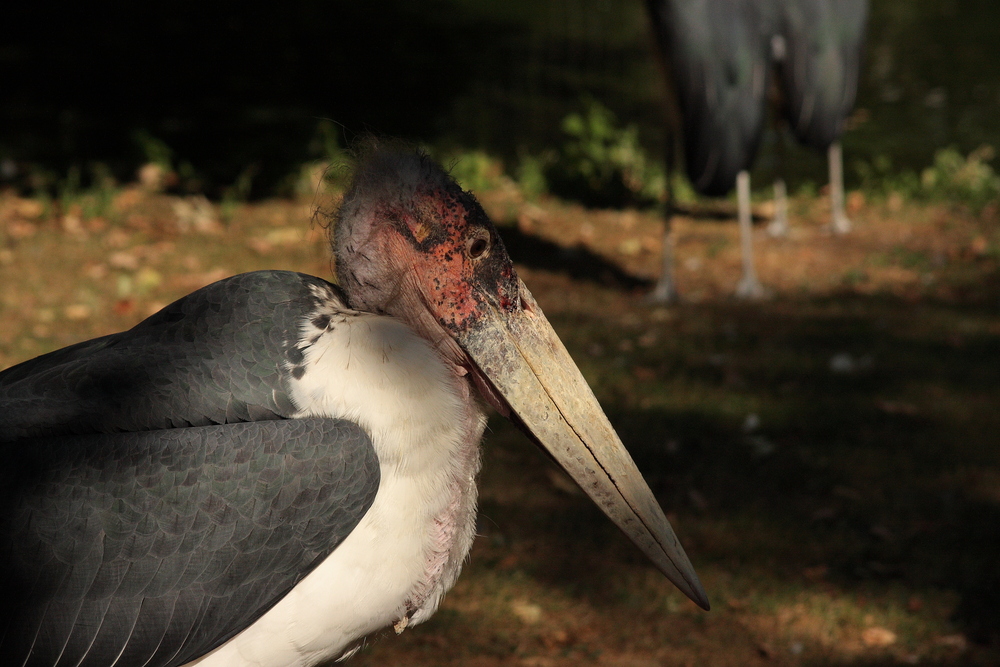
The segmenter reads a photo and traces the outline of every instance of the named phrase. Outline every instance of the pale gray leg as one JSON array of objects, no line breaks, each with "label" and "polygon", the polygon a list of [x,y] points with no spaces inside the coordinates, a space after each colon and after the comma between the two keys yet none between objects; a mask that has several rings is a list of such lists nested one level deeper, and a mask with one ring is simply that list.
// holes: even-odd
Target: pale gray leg
[{"label": "pale gray leg", "polygon": [[663,304],[676,303],[678,299],[674,270],[674,235],[672,231],[672,222],[674,207],[673,175],[674,165],[674,145],[675,137],[672,133],[668,135],[665,151],[665,170],[666,174],[665,195],[665,200],[663,212],[663,228],[661,266],[660,276],[652,292],[648,295],[647,300],[654,304]]},{"label": "pale gray leg", "polygon": [[737,180],[738,214],[740,232],[743,269],[743,276],[737,287],[736,296],[740,298],[755,299],[763,297],[765,293],[757,278],[754,267],[752,243],[752,225],[750,199],[750,180],[749,173],[745,170],[738,173]]},{"label": "pale gray leg", "polygon": [[851,229],[852,224],[846,215],[844,205],[844,200],[842,150],[839,142],[835,142],[828,148],[828,156],[830,179],[830,191],[832,210],[831,228],[834,234],[847,234]]},{"label": "pale gray leg", "polygon": [[663,224],[663,232],[661,266],[660,276],[653,290],[648,297],[649,302],[661,304],[675,303],[678,299],[674,274],[674,249],[672,229],[672,207],[668,204],[665,209]]},{"label": "pale gray leg", "polygon": [[785,181],[779,177],[774,181],[774,196],[775,214],[767,229],[769,235],[773,237],[784,237],[788,235],[787,192]]}]

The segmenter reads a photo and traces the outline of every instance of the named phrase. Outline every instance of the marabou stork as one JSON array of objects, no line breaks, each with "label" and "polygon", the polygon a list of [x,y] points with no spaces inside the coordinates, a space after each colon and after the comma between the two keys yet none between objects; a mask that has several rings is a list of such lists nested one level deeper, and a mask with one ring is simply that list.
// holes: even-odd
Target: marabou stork
[{"label": "marabou stork", "polygon": [[362,160],[343,202],[332,239],[341,286],[299,273],[267,271],[237,275],[195,291],[129,330],[43,355],[0,373],[0,440],[5,458],[0,483],[0,576],[3,594],[0,665],[265,666],[309,665],[352,654],[366,635],[390,625],[399,630],[430,618],[458,575],[474,536],[479,443],[486,421],[476,393],[539,443],[681,591],[707,610],[705,592],[667,520],[581,375],[515,270],[492,224],[476,199],[424,155],[381,148]]},{"label": "marabou stork", "polygon": [[[779,89],[778,111],[801,143],[828,152],[833,232],[845,233],[851,228],[844,209],[840,136],[855,99],[868,7],[868,0],[647,0],[658,56],[668,84],[670,126],[682,129],[686,172],[696,191],[708,196],[723,196],[737,185],[743,273],[736,295],[754,298],[764,293],[755,273],[752,255],[749,169],[752,164],[764,130],[769,89]],[[668,302],[676,298],[670,228],[672,205],[668,191],[661,276],[651,298]],[[787,225],[783,179],[776,182],[777,215],[771,233],[782,234]],[[673,169],[673,138],[667,143],[667,173]],[[770,86],[773,73],[777,72],[777,86]]]}]

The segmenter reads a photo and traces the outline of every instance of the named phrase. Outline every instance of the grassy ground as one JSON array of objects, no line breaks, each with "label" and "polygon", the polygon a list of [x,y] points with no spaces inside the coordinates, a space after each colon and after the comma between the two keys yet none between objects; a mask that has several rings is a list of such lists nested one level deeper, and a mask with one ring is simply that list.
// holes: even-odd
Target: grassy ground
[{"label": "grassy ground", "polygon": [[[823,200],[794,200],[793,234],[779,241],[757,232],[759,272],[773,298],[744,304],[729,297],[739,275],[736,225],[699,207],[677,221],[678,280],[686,301],[674,307],[649,307],[643,298],[656,271],[660,241],[656,216],[632,211],[589,211],[552,201],[524,202],[515,190],[502,188],[483,195],[522,274],[583,370],[669,515],[714,603],[710,614],[697,609],[646,564],[638,552],[519,433],[502,420],[493,418],[485,449],[479,536],[465,573],[431,622],[401,634],[376,636],[350,664],[560,667],[572,665],[1000,665],[1000,347],[1000,239],[995,210],[980,216],[948,208],[911,206],[897,199],[871,205],[856,193],[850,200],[856,231],[838,239],[822,231],[827,214]],[[124,189],[95,218],[73,203],[59,212],[41,202],[0,195],[0,368],[79,340],[126,328],[173,299],[230,273],[263,268],[294,269],[328,277],[331,268],[323,230],[310,222],[310,203],[270,201],[221,212],[205,203]]]}]

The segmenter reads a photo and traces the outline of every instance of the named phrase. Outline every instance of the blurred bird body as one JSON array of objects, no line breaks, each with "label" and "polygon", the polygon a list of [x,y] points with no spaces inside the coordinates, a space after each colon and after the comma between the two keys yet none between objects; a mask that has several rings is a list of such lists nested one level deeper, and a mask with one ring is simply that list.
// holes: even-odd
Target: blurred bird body
[{"label": "blurred bird body", "polygon": [[868,0],[786,0],[778,5],[782,10],[775,22],[776,36],[784,42],[783,53],[775,53],[781,89],[784,93],[785,103],[782,112],[797,140],[804,145],[823,151],[839,140],[856,99],[868,8]]},{"label": "blurred bird body", "polygon": [[650,0],[649,5],[661,54],[664,58],[680,113],[686,171],[694,189],[707,196],[726,195],[733,187],[737,173],[752,163],[759,145],[766,115],[765,103],[770,72],[769,50],[772,19],[767,13],[771,3],[760,3],[753,0],[697,0],[693,2]]},{"label": "blurred bird body", "polygon": [[[850,226],[843,212],[842,169],[838,141],[855,99],[867,11],[867,0],[783,0],[765,3],[752,0],[646,0],[673,108],[669,113],[682,138],[686,174],[696,191],[707,196],[724,196],[740,183],[737,176],[751,167],[762,139],[770,91],[779,90],[778,112],[801,143],[830,153],[834,231],[845,232]],[[740,290],[745,297],[762,294],[754,273],[750,243],[749,176],[738,196],[744,252],[744,276]],[[654,296],[668,300],[675,297],[672,275],[672,258],[666,251],[663,272]],[[668,171],[673,165],[673,149],[667,146]]]}]

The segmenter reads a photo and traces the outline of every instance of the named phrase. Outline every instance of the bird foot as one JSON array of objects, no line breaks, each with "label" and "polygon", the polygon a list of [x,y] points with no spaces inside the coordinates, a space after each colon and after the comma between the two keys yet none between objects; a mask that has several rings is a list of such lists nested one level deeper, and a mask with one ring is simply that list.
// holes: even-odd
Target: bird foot
[{"label": "bird foot", "polygon": [[735,295],[738,299],[749,300],[758,300],[766,298],[770,295],[768,291],[754,276],[744,276],[737,286]]},{"label": "bird foot", "polygon": [[676,303],[680,300],[678,294],[672,282],[670,281],[659,281],[653,289],[646,297],[646,302],[655,305],[667,305]]},{"label": "bird foot", "polygon": [[835,216],[830,226],[830,229],[834,235],[844,235],[848,233],[852,230],[852,223],[850,219],[845,216]]},{"label": "bird foot", "polygon": [[776,217],[768,224],[767,229],[768,235],[774,238],[783,238],[787,236],[789,228],[788,225],[787,217]]}]

